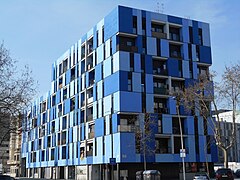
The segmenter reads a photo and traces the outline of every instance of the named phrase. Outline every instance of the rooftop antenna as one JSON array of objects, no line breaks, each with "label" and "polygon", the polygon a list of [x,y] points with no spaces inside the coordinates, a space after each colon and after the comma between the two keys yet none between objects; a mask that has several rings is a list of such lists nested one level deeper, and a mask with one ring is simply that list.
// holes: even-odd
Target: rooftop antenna
[{"label": "rooftop antenna", "polygon": [[163,13],[164,11],[164,3],[163,2],[159,3],[161,2],[157,2],[157,7],[156,12],[159,13]]}]

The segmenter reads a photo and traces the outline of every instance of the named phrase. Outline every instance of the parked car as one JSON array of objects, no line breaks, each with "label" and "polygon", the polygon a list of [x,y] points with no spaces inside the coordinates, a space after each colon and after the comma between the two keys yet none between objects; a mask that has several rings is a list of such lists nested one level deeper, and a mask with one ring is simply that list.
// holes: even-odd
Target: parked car
[{"label": "parked car", "polygon": [[232,170],[228,168],[221,168],[217,170],[216,173],[216,180],[234,180],[234,178]]},{"label": "parked car", "polygon": [[7,175],[4,175],[0,174],[0,180],[16,180],[12,177]]},{"label": "parked car", "polygon": [[235,172],[236,177],[240,177],[240,169],[237,169]]},{"label": "parked car", "polygon": [[207,173],[203,172],[198,172],[200,173],[196,173],[194,176],[193,180],[210,180],[210,178]]}]

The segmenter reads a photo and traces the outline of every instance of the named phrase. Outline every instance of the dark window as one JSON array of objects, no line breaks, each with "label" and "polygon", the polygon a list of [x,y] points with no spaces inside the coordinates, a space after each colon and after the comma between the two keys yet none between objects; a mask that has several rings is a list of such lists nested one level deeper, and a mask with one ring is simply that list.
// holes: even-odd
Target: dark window
[{"label": "dark window", "polygon": [[65,59],[63,62],[63,72],[66,72],[68,67],[68,59]]},{"label": "dark window", "polygon": [[62,148],[62,159],[66,159],[66,146],[65,146],[63,147]]},{"label": "dark window", "polygon": [[169,45],[170,53],[170,57],[175,58],[181,59],[182,58],[181,53],[181,46],[179,45],[171,44]]},{"label": "dark window", "polygon": [[121,51],[136,52],[137,52],[137,47],[135,45],[135,38],[127,37],[120,36],[119,38],[119,42],[118,49]]},{"label": "dark window", "polygon": [[142,35],[145,36],[146,34],[146,18],[142,18]]},{"label": "dark window", "polygon": [[54,153],[54,149],[51,149],[51,160],[54,160],[54,155],[55,157]]},{"label": "dark window", "polygon": [[191,45],[193,42],[193,31],[192,27],[189,27],[189,36],[190,40],[189,38]]},{"label": "dark window", "polygon": [[141,72],[144,73],[145,71],[145,55],[141,55]]},{"label": "dark window", "polygon": [[169,30],[170,39],[174,41],[180,41],[180,28],[172,27],[170,27]]},{"label": "dark window", "polygon": [[196,60],[199,61],[200,59],[200,50],[198,44],[196,47]]},{"label": "dark window", "polygon": [[133,16],[133,33],[136,34],[137,34],[137,16]]},{"label": "dark window", "polygon": [[202,33],[202,29],[200,27],[198,30],[198,42],[201,46],[203,44]]},{"label": "dark window", "polygon": [[132,91],[132,73],[128,73],[128,91]]},{"label": "dark window", "polygon": [[134,53],[130,53],[130,71],[134,71]]},{"label": "dark window", "polygon": [[190,60],[192,60],[192,44],[188,44],[188,55]]}]

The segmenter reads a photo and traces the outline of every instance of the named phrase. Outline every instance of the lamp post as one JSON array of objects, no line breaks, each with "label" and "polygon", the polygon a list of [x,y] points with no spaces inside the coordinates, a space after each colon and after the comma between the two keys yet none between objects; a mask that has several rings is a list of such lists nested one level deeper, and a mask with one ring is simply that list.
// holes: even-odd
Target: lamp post
[{"label": "lamp post", "polygon": [[176,98],[175,96],[176,102],[176,106],[178,117],[180,130],[181,144],[180,156],[182,159],[183,175],[183,180],[186,180],[185,171],[185,164],[184,159],[186,155],[186,154],[183,143],[183,138],[182,127],[180,115],[179,111],[180,101],[181,101],[179,96],[177,96]]}]

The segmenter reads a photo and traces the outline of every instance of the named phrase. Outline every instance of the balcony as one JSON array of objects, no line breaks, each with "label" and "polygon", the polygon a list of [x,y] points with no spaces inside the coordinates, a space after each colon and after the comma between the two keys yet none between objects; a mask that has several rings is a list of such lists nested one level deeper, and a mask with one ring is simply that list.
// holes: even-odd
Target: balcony
[{"label": "balcony", "polygon": [[85,52],[82,52],[81,55],[81,59],[84,59],[85,57]]},{"label": "balcony", "polygon": [[118,132],[134,132],[135,130],[136,126],[132,125],[118,125]]},{"label": "balcony", "polygon": [[167,38],[167,34],[165,33],[152,31],[152,36],[160,39],[166,39]]},{"label": "balcony", "polygon": [[155,153],[160,154],[171,154],[171,147],[159,147],[161,148],[156,148]]},{"label": "balcony", "polygon": [[123,51],[134,52],[138,52],[138,48],[135,46],[120,45],[117,45],[117,50]]},{"label": "balcony", "polygon": [[93,121],[93,114],[91,114],[87,116],[88,123],[90,121]]},{"label": "balcony", "polygon": [[167,88],[163,87],[154,87],[154,92],[155,94],[168,95],[169,94],[169,90]]},{"label": "balcony", "polygon": [[180,51],[171,51],[170,53],[170,57],[173,58],[182,59],[182,56]]},{"label": "balcony", "polygon": [[88,135],[88,138],[91,139],[95,137],[95,136],[94,132],[90,132]]},{"label": "balcony", "polygon": [[153,69],[153,74],[158,75],[168,75],[167,69],[163,69],[157,68],[158,69]]},{"label": "balcony", "polygon": [[154,108],[154,113],[167,114],[168,114],[168,108]]},{"label": "balcony", "polygon": [[93,52],[93,46],[94,45],[90,44],[89,43],[87,51],[88,55]]},{"label": "balcony", "polygon": [[93,101],[93,97],[89,97],[88,100],[88,104],[92,103]]},{"label": "balcony", "polygon": [[93,150],[88,151],[86,152],[87,156],[93,156]]}]

